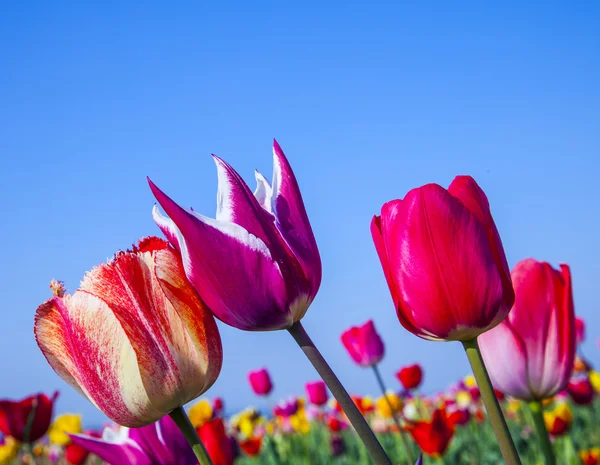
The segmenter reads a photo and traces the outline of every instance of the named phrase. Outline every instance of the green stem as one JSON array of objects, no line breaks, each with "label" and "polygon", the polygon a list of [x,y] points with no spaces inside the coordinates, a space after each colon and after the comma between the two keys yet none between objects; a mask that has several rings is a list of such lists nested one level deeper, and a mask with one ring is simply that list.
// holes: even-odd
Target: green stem
[{"label": "green stem", "polygon": [[400,436],[404,447],[409,465],[413,465],[415,463],[409,443],[406,437],[405,432],[400,423],[397,417],[398,412],[396,410],[393,406],[387,394],[385,385],[379,369],[377,365],[373,365],[373,370],[375,374],[377,381],[390,410],[393,419],[399,431]]},{"label": "green stem", "polygon": [[196,431],[182,407],[178,407],[169,414],[181,431],[195,454],[201,465],[213,465],[213,463],[198,435]]},{"label": "green stem", "polygon": [[33,449],[33,445],[31,442],[31,433],[35,419],[36,414],[38,406],[37,398],[35,398],[32,404],[32,408],[28,416],[23,433],[23,441],[26,445],[26,449],[30,456],[33,465],[37,465],[37,461]]},{"label": "green stem", "polygon": [[333,371],[327,363],[310,338],[299,321],[288,330],[315,368],[332,393],[343,410],[359,436],[374,461],[375,465],[392,465],[392,463],[366,421]]},{"label": "green stem", "polygon": [[536,430],[541,448],[544,456],[546,465],[556,465],[556,458],[554,452],[545,424],[542,405],[539,401],[533,401],[528,403]]},{"label": "green stem", "polygon": [[462,343],[469,361],[490,421],[506,464],[509,465],[521,465],[520,460],[505,419],[497,399],[479,349],[477,338],[469,341],[463,341]]}]

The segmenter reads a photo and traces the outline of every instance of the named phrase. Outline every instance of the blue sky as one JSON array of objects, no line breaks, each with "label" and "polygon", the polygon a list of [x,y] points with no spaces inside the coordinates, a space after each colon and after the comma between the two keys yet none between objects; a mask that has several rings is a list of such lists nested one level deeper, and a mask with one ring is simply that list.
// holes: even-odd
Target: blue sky
[{"label": "blue sky", "polygon": [[[600,146],[600,7],[592,2],[516,2],[493,6],[479,2],[380,2],[375,6],[364,2],[237,2],[182,2],[170,7],[158,2],[34,2],[5,4],[0,20],[0,170],[4,245],[0,275],[3,294],[0,351],[3,355],[1,397],[20,397],[35,391],[62,390],[58,411],[83,411],[87,424],[97,424],[103,416],[55,375],[37,349],[32,332],[34,310],[50,296],[49,279],[62,279],[73,292],[86,271],[144,235],[160,234],[150,216],[154,201],[145,181],[146,174],[181,204],[213,216],[215,210],[216,174],[210,153],[221,155],[252,183],[254,168],[271,176],[271,138],[278,138],[296,172],[323,258],[323,283],[304,321],[307,329],[352,393],[377,392],[373,374],[353,366],[338,340],[343,329],[373,317],[386,342],[387,354],[381,368],[390,387],[397,387],[392,373],[402,365],[417,361],[425,366],[425,391],[438,390],[469,371],[460,344],[425,342],[406,332],[397,321],[369,233],[370,218],[386,200],[403,197],[410,188],[432,181],[447,186],[456,174],[472,174],[487,193],[511,265],[528,256],[572,266],[577,312],[588,321],[587,356],[600,364],[595,338],[600,336],[598,305],[598,175]],[[245,377],[248,370],[267,365],[276,385],[275,397],[302,392],[304,381],[316,379],[316,374],[287,333],[246,333],[222,326],[225,359],[222,375],[209,394],[223,396],[231,408],[268,405],[253,398]]]}]

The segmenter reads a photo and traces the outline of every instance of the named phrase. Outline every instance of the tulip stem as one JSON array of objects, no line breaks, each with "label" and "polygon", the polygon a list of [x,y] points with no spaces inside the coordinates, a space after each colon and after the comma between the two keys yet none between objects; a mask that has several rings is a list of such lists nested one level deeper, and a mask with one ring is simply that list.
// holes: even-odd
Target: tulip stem
[{"label": "tulip stem", "polygon": [[412,465],[415,463],[409,442],[397,416],[401,412],[397,412],[390,400],[387,394],[385,385],[379,369],[377,364],[373,365],[373,370],[382,393],[382,394],[386,401],[390,410],[393,419],[399,431],[400,436],[406,453],[407,461]]},{"label": "tulip stem", "polygon": [[294,324],[288,330],[313,365],[328,387],[345,413],[374,461],[376,465],[392,465],[392,463],[366,421],[337,377],[318,350],[300,322],[299,321]]},{"label": "tulip stem", "polygon": [[482,357],[476,338],[469,341],[462,341],[467,356],[469,361],[490,421],[504,459],[507,465],[521,465],[520,459],[513,441],[505,419],[496,396]]},{"label": "tulip stem", "polygon": [[214,465],[195,429],[191,423],[187,415],[182,407],[178,407],[169,414],[183,434],[194,453],[199,461],[200,465]]},{"label": "tulip stem", "polygon": [[531,411],[539,441],[545,460],[545,465],[556,465],[556,458],[554,452],[545,424],[542,405],[539,401],[530,401],[528,404]]},{"label": "tulip stem", "polygon": [[31,433],[33,426],[38,406],[37,399],[33,399],[32,408],[28,416],[23,433],[23,441],[26,445],[26,449],[30,456],[31,461],[33,465],[37,465],[37,462],[31,441]]}]

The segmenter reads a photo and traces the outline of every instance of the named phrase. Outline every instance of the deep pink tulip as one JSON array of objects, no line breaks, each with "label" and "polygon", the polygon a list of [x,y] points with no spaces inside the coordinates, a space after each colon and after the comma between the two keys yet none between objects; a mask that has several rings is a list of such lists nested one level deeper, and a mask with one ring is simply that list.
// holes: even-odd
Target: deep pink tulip
[{"label": "deep pink tulip", "polygon": [[371,225],[371,232],[401,324],[409,331],[422,338],[432,340],[452,340],[467,341],[494,327],[504,319],[515,300],[509,270],[500,238],[491,214],[487,198],[475,181],[470,176],[457,176],[447,189],[435,184],[429,184],[412,190],[401,200],[393,200],[383,205],[380,216],[374,216]]},{"label": "deep pink tulip", "polygon": [[322,406],[326,404],[328,400],[328,393],[326,385],[323,381],[307,382],[305,386],[307,397],[310,403],[317,406]]},{"label": "deep pink tulip", "polygon": [[516,301],[508,317],[498,327],[480,336],[480,346],[493,385],[503,392],[523,400],[540,400],[550,397],[565,388],[572,373],[575,354],[575,344],[576,340],[571,278],[569,266],[562,264],[560,271],[553,269],[548,263],[527,259],[518,263],[512,271],[512,278],[516,295]]},{"label": "deep pink tulip", "polygon": [[575,318],[575,323],[576,335],[577,345],[578,345],[584,342],[585,338],[585,322],[582,318],[578,317]]},{"label": "deep pink tulip", "polygon": [[263,368],[255,371],[251,371],[248,375],[248,379],[252,389],[256,395],[263,396],[267,396],[272,392],[273,386],[270,376],[267,370]]},{"label": "deep pink tulip", "polygon": [[575,404],[580,405],[589,405],[594,401],[595,392],[587,373],[580,375],[575,375],[569,382],[567,386],[567,392]]},{"label": "deep pink tulip", "polygon": [[351,328],[342,333],[341,340],[344,346],[353,360],[360,366],[366,367],[375,365],[381,361],[384,355],[384,345],[382,340],[375,328],[372,319],[361,326]]},{"label": "deep pink tulip", "polygon": [[181,251],[187,277],[216,316],[226,324],[241,329],[254,331],[288,329],[303,317],[318,291],[321,280],[321,263],[318,250],[295,176],[282,150],[275,140],[273,182],[272,186],[260,173],[256,172],[257,188],[253,194],[237,172],[226,162],[215,156],[218,174],[217,210],[215,220],[191,210],[183,209],[149,181],[152,192],[169,217],[163,216],[155,205],[153,216],[159,227],[175,247]]}]

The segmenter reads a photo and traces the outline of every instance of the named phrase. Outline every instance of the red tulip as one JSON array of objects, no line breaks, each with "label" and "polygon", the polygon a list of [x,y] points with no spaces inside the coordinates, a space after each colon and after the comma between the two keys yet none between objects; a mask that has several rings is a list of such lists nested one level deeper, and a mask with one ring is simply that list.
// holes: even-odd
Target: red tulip
[{"label": "red tulip", "polygon": [[211,387],[218,377],[222,363],[222,346],[215,319],[186,278],[179,253],[165,241],[157,238],[144,238],[131,251],[120,252],[109,262],[96,267],[84,277],[79,289],[72,295],[55,296],[38,307],[35,318],[35,335],[37,343],[50,365],[59,376],[91,401],[113,421],[123,426],[138,427],[153,423],[175,409],[196,398]]},{"label": "red tulip", "polygon": [[336,433],[334,432],[338,432],[347,427],[346,423],[345,423],[336,417],[334,416],[329,416],[327,423],[330,431]]},{"label": "red tulip", "polygon": [[[5,399],[0,401],[0,430],[4,435],[12,437],[20,442],[26,442],[33,443],[42,437],[47,431],[51,422],[54,402],[58,396],[58,392],[55,392],[51,398],[42,393],[32,396],[19,401],[13,401]],[[29,434],[25,431],[31,416],[33,417]]]},{"label": "red tulip", "polygon": [[516,296],[515,304],[506,320],[497,327],[479,337],[480,346],[491,380],[495,387],[507,394],[522,400],[541,400],[552,396],[566,387],[572,373],[575,354],[575,334],[571,276],[568,265],[561,265],[561,271],[554,270],[548,263],[527,259],[518,263],[512,271],[512,275]]},{"label": "red tulip", "polygon": [[239,445],[243,452],[247,455],[254,457],[259,455],[261,450],[262,444],[262,437],[257,437],[255,438],[250,438],[240,442]]},{"label": "red tulip", "polygon": [[219,397],[215,397],[213,400],[213,406],[212,404],[213,411],[213,415],[214,417],[218,417],[222,416],[224,408],[224,403],[223,399]]},{"label": "red tulip", "polygon": [[436,184],[429,184],[410,191],[403,200],[393,200],[383,205],[380,215],[373,218],[370,229],[401,324],[409,331],[425,339],[467,341],[496,326],[506,317],[514,301],[514,296],[509,270],[500,238],[490,212],[488,201],[484,193],[470,176],[458,176],[447,190]]},{"label": "red tulip", "polygon": [[71,443],[65,446],[64,453],[65,460],[71,465],[83,465],[89,455],[89,451],[79,445],[74,443]]},{"label": "red tulip", "polygon": [[445,409],[438,409],[434,411],[431,421],[419,421],[414,423],[409,429],[412,436],[423,452],[429,455],[438,456],[443,455],[453,436],[454,432],[454,428],[449,422]]},{"label": "red tulip", "polygon": [[305,388],[306,388],[307,397],[310,403],[317,406],[322,406],[326,404],[328,400],[328,394],[326,384],[322,381],[318,381],[312,382],[306,384]]},{"label": "red tulip", "polygon": [[589,405],[594,401],[595,392],[587,374],[581,376],[576,376],[567,384],[567,391],[574,403],[578,405]]},{"label": "red tulip", "polygon": [[358,327],[352,327],[344,332],[341,337],[342,343],[355,363],[361,366],[366,367],[375,365],[381,361],[384,355],[384,345],[382,340],[375,328],[372,319]]},{"label": "red tulip", "polygon": [[270,376],[267,370],[263,368],[255,371],[251,371],[248,376],[248,379],[252,389],[256,395],[263,396],[267,396],[272,392],[273,386]]},{"label": "red tulip", "polygon": [[224,424],[222,419],[218,418],[205,423],[197,429],[198,434],[210,457],[214,465],[233,465],[235,457],[235,455],[231,440],[226,434]]},{"label": "red tulip", "polygon": [[449,412],[448,417],[448,424],[454,427],[458,426],[462,426],[466,424],[470,421],[471,415],[469,410],[467,409],[456,408]]},{"label": "red tulip", "polygon": [[576,316],[575,320],[576,340],[578,345],[584,342],[585,338],[585,321],[581,318]]},{"label": "red tulip", "polygon": [[417,389],[420,385],[422,381],[423,373],[420,364],[414,364],[401,368],[395,375],[403,386],[405,390]]}]

